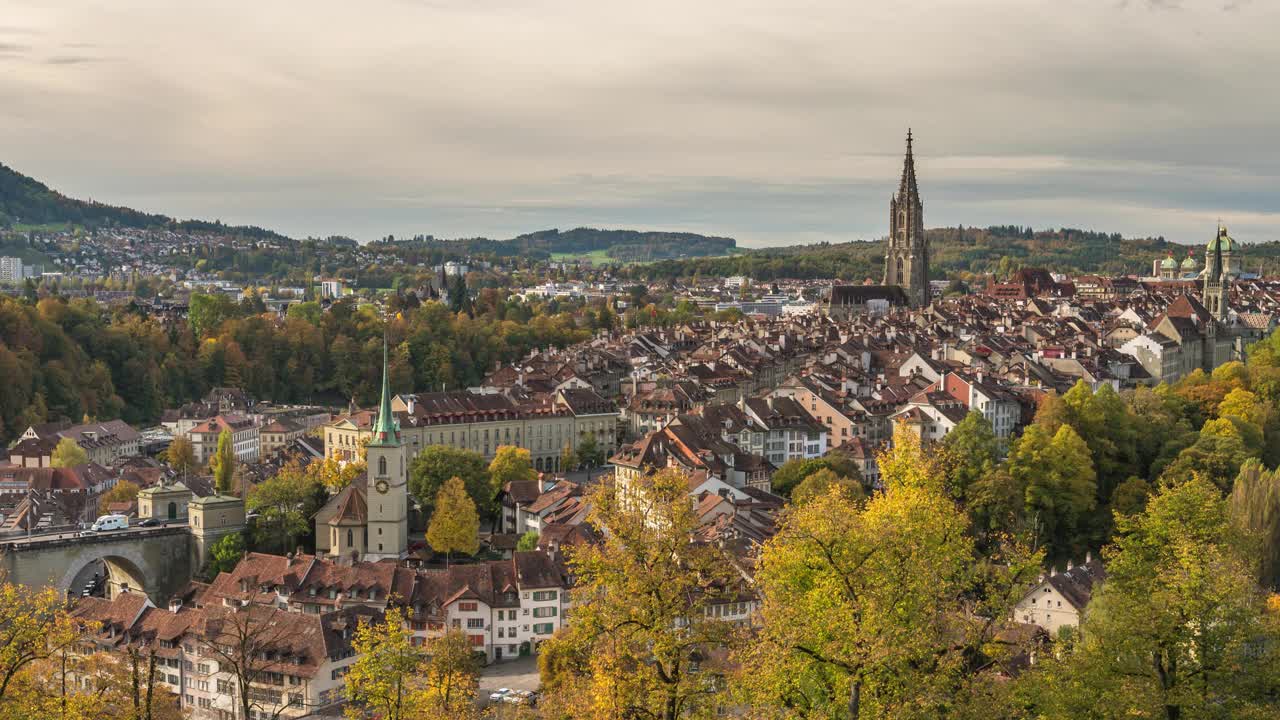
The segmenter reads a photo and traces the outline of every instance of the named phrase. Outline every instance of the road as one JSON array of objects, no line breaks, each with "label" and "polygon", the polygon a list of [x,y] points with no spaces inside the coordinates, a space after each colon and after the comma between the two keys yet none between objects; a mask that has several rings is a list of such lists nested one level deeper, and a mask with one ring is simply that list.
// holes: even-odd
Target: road
[{"label": "road", "polygon": [[[71,530],[51,533],[14,536],[0,539],[0,544],[26,545],[74,539],[80,537],[81,530]],[[150,527],[141,527],[134,525],[124,529],[98,532],[93,537],[105,537],[136,534],[178,526],[185,526],[188,522],[184,519],[164,522]]]}]

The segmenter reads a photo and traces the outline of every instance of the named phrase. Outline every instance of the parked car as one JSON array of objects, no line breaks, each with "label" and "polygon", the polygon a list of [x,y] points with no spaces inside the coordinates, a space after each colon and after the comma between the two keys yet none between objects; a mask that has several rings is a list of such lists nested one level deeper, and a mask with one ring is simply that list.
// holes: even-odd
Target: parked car
[{"label": "parked car", "polygon": [[94,536],[98,533],[94,529],[89,529],[85,530],[79,532],[79,536],[85,537]]},{"label": "parked car", "polygon": [[507,694],[511,692],[511,690],[506,688],[500,688],[489,695],[489,702],[500,702],[504,701]]},{"label": "parked car", "polygon": [[137,523],[137,527],[152,527],[159,526],[163,523],[159,519],[153,518],[146,518]]}]

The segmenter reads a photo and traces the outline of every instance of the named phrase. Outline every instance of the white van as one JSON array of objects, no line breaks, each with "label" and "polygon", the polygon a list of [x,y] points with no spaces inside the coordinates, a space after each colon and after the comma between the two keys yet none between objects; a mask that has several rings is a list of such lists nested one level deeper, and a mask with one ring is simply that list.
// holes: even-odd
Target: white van
[{"label": "white van", "polygon": [[93,524],[91,530],[98,532],[122,529],[128,529],[128,517],[124,515],[114,514],[109,514],[98,517]]}]

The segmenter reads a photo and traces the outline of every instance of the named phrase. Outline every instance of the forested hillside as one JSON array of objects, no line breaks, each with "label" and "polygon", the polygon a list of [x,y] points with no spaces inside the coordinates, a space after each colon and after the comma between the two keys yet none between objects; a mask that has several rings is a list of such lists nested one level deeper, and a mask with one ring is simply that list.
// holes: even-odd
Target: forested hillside
[{"label": "forested hillside", "polygon": [[[127,308],[113,313],[89,300],[42,299],[36,305],[0,295],[0,375],[7,385],[0,395],[0,442],[9,442],[29,424],[46,420],[121,417],[134,424],[155,423],[162,410],[201,397],[211,386],[240,386],[256,397],[281,402],[327,402],[340,406],[353,397],[367,404],[377,399],[384,321],[371,309],[358,311],[353,301],[338,302],[324,314],[317,303],[296,304],[282,323],[266,314],[260,298],[235,303],[223,295],[196,295],[191,296],[190,322],[167,327]],[[474,314],[456,313],[440,303],[406,305],[394,297],[391,305],[400,315],[385,326],[392,345],[390,368],[395,389],[456,388],[477,383],[496,361],[510,362],[537,347],[561,346],[589,338],[597,316],[582,324],[574,312],[550,306],[509,303],[493,290],[482,290],[470,308]]]},{"label": "forested hillside", "polygon": [[197,220],[177,221],[164,215],[146,213],[128,208],[69,198],[38,181],[0,163],[0,229],[17,226],[71,225],[89,227],[167,228],[191,232],[211,232],[220,234],[267,238],[284,239],[283,235],[257,227],[227,226],[218,221],[213,222]]}]

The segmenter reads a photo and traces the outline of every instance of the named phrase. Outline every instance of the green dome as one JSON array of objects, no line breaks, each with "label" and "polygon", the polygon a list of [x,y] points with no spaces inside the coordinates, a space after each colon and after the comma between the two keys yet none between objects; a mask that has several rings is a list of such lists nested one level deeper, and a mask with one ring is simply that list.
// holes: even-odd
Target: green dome
[{"label": "green dome", "polygon": [[1181,262],[1181,268],[1185,270],[1193,270],[1197,268],[1198,264],[1193,256],[1190,255]]},{"label": "green dome", "polygon": [[1228,234],[1225,226],[1219,225],[1217,236],[1210,242],[1207,248],[1208,252],[1214,252],[1220,244],[1222,253],[1227,253],[1232,252],[1235,242]]},{"label": "green dome", "polygon": [[1161,263],[1161,269],[1177,269],[1177,263],[1171,255],[1164,259]]}]

